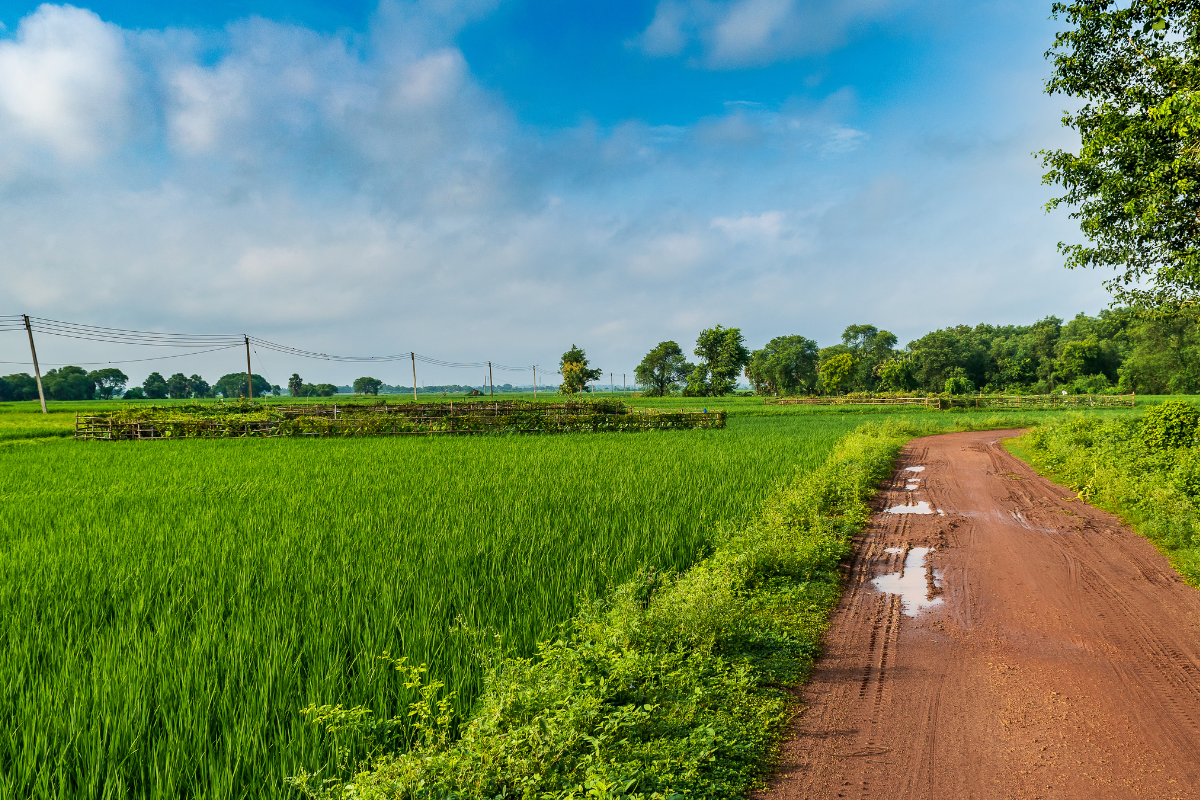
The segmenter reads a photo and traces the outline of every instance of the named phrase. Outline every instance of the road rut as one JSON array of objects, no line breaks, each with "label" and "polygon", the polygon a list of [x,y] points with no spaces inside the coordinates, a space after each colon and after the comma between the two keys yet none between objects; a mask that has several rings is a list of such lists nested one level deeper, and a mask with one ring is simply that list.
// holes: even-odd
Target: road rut
[{"label": "road rut", "polygon": [[[903,450],[894,476],[877,497],[877,510],[860,541],[811,682],[801,691],[805,708],[783,748],[781,769],[760,797],[776,800],[943,798],[1200,798],[1200,593],[1184,584],[1162,555],[1113,516],[1086,505],[1003,450],[1000,440],[1019,431],[946,434],[914,440]],[[902,570],[924,569],[926,594],[941,601],[922,610],[906,609],[900,596],[876,590],[873,579]],[[923,567],[912,548],[932,548]],[[926,510],[932,513],[887,513],[891,507]]]}]

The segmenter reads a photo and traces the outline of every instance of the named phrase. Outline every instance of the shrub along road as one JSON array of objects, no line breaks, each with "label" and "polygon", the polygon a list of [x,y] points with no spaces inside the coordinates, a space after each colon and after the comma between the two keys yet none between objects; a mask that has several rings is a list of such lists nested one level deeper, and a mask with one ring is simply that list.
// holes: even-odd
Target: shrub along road
[{"label": "shrub along road", "polygon": [[[1016,430],[941,435],[914,440],[902,452],[894,477],[877,496],[872,523],[861,536],[844,595],[825,638],[824,653],[801,697],[808,704],[783,748],[781,767],[764,796],[777,800],[808,798],[1200,798],[1200,592],[1184,584],[1162,555],[1113,516],[1075,499],[1074,493],[1043,478],[1003,449],[999,441]],[[900,572],[905,562],[911,602],[876,588],[875,579]],[[889,513],[902,505],[911,513]]]}]

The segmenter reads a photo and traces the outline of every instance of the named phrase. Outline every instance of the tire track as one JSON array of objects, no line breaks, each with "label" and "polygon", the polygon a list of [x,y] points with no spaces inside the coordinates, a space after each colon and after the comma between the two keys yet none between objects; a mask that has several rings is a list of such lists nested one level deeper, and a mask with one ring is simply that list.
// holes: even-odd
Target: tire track
[{"label": "tire track", "polygon": [[[779,774],[760,796],[778,798],[1060,798],[1071,800],[1139,797],[1200,799],[1200,593],[1183,584],[1161,555],[1110,515],[1081,503],[1069,490],[1046,481],[1001,448],[998,439],[1014,431],[944,435],[913,441],[901,454],[894,475],[875,500],[876,513],[858,541],[821,658],[801,698],[809,704],[783,748]],[[872,579],[901,569],[913,547],[932,547],[927,574],[940,573],[942,603],[908,617],[899,596],[876,592]],[[934,514],[889,514],[886,508],[928,501]],[[915,491],[906,488],[913,475],[920,479]]]}]

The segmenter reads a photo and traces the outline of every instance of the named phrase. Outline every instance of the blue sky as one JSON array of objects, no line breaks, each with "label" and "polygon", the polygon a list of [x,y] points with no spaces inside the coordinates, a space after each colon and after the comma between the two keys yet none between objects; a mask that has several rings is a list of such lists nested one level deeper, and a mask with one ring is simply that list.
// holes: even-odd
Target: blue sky
[{"label": "blue sky", "polygon": [[[629,373],[652,345],[673,338],[689,349],[701,327],[740,326],[753,348],[778,335],[800,333],[830,345],[848,323],[874,323],[908,339],[958,322],[1027,323],[1048,314],[1094,313],[1108,303],[1099,275],[1065,271],[1054,247],[1078,236],[1066,214],[1046,215],[1036,150],[1073,144],[1059,124],[1063,101],[1043,95],[1044,53],[1056,29],[1046,2],[863,0],[670,0],[616,3],[480,0],[370,3],[254,2],[195,4],[99,2],[81,7],[0,2],[0,310],[118,327],[203,332],[244,332],[312,350],[360,354],[413,350],[444,359],[552,366],[567,345],[578,343],[606,370]],[[362,369],[263,357],[274,382],[296,370],[313,379],[349,382]],[[62,340],[44,344],[47,363],[139,356]],[[211,355],[161,363],[165,369],[218,374],[237,368]],[[20,361],[22,342],[9,334],[0,361]],[[423,377],[430,383],[476,377],[445,371]]]}]

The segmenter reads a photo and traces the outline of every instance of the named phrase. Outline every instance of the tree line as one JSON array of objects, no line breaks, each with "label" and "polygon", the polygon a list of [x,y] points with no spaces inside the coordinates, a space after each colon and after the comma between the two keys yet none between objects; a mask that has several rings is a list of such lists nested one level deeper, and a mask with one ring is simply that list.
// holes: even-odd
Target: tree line
[{"label": "tree line", "polygon": [[[984,393],[1003,392],[1038,394],[1064,391],[1075,394],[1125,392],[1157,394],[1187,394],[1200,392],[1200,314],[1189,309],[1152,313],[1117,308],[1091,316],[1080,313],[1068,322],[1051,315],[1030,325],[962,325],[933,331],[899,348],[896,335],[869,324],[849,325],[837,344],[823,348],[801,334],[776,337],[759,350],[747,350],[740,329],[718,326],[702,331],[693,350],[697,363],[689,362],[681,346],[673,341],[660,342],[645,357],[634,372],[646,395],[718,396],[733,391],[739,372],[746,377],[757,394],[771,396],[861,392]],[[575,371],[589,367],[584,358]]]}]

